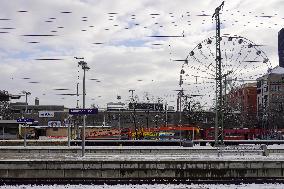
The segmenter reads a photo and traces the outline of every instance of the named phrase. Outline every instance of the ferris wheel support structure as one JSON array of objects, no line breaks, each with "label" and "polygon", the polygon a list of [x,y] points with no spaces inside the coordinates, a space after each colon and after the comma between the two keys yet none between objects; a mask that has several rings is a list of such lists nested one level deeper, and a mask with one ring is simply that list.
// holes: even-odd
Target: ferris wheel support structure
[{"label": "ferris wheel support structure", "polygon": [[216,111],[215,120],[215,145],[223,144],[223,99],[222,76],[222,61],[220,41],[221,41],[220,28],[220,12],[224,5],[224,1],[223,0],[222,4],[215,9],[215,13],[213,14],[212,18],[215,18],[216,24],[216,60],[215,58],[216,64],[216,106],[215,113]]}]

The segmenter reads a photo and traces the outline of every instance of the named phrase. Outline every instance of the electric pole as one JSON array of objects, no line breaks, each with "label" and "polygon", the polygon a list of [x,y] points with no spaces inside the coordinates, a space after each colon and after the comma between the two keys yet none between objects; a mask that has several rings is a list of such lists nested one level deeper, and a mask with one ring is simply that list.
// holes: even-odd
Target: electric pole
[{"label": "electric pole", "polygon": [[136,121],[136,103],[134,99],[134,96],[133,95],[135,90],[134,89],[130,89],[129,92],[131,92],[131,99],[133,107],[133,118],[135,133],[135,138],[137,141],[138,135]]},{"label": "electric pole", "polygon": [[215,9],[215,13],[213,14],[212,18],[215,18],[216,24],[216,60],[215,58],[216,64],[216,107],[215,114],[216,112],[215,119],[215,145],[219,145],[219,136],[221,140],[221,143],[223,143],[223,95],[222,90],[223,92],[222,83],[222,62],[220,42],[221,42],[220,29],[220,12],[224,5],[224,1],[223,0],[222,4]]},{"label": "electric pole", "polygon": [[176,90],[174,91],[178,91],[178,104],[177,102],[178,106],[177,110],[179,113],[179,134],[180,146],[182,146],[182,138],[181,140],[182,136],[181,130],[182,124],[182,98],[184,95],[184,90],[182,89],[178,89],[180,90]]}]

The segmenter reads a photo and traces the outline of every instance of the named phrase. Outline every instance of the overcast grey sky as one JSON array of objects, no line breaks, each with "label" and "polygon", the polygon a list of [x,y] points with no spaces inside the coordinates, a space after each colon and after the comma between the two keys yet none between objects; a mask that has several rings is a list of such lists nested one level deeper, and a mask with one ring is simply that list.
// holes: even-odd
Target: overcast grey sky
[{"label": "overcast grey sky", "polygon": [[[146,92],[154,102],[159,97],[165,98],[169,103],[173,104],[176,97],[175,89],[179,89],[179,74],[183,63],[172,60],[177,59],[185,59],[189,52],[199,43],[215,35],[215,26],[211,16],[222,1],[210,0],[80,0],[0,0],[0,59],[0,72],[1,90],[7,90],[13,94],[19,94],[23,89],[32,92],[29,102],[33,104],[35,96],[40,99],[40,104],[58,104],[72,107],[76,107],[76,96],[61,96],[56,94],[69,93],[76,93],[76,83],[79,82],[80,91],[82,86],[82,71],[77,67],[77,63],[74,57],[84,57],[91,69],[87,73],[87,107],[94,103],[103,108],[107,102],[116,101],[117,95],[122,95],[122,102],[129,99],[129,89],[135,89],[140,101],[144,100]],[[284,0],[227,0],[221,15],[222,27],[222,34],[243,36],[257,44],[265,45],[258,48],[265,52],[273,68],[278,64],[277,49],[277,34],[284,24]],[[247,73],[252,71],[251,75],[267,71],[261,66],[260,70],[242,70]],[[156,38],[148,36],[153,35],[172,35],[185,37]],[[196,93],[191,88],[184,86],[189,94]],[[63,60],[36,60],[43,58],[54,58]],[[38,34],[56,36],[25,36]],[[70,89],[65,91],[57,91],[58,88]],[[210,60],[205,60],[205,64],[211,64]],[[195,69],[186,71],[194,73]],[[80,96],[80,106],[82,101]],[[210,93],[209,89],[206,93]]]}]

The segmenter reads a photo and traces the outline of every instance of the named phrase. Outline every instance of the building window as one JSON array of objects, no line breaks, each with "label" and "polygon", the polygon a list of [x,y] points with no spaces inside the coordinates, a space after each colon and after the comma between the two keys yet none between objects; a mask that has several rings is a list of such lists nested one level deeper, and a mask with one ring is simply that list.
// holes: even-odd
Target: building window
[{"label": "building window", "polygon": [[270,87],[271,91],[275,91],[275,86],[272,86]]},{"label": "building window", "polygon": [[264,88],[264,92],[267,92],[268,90],[268,86],[265,86]]},{"label": "building window", "polygon": [[261,88],[261,81],[257,81],[257,88]]}]

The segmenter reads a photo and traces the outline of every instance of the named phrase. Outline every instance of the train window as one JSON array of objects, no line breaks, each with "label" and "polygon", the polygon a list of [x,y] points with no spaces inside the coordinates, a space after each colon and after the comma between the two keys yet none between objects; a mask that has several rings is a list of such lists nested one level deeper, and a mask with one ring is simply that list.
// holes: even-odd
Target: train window
[{"label": "train window", "polygon": [[5,127],[5,131],[3,132],[8,133],[13,135],[17,134],[18,131],[17,128]]}]

